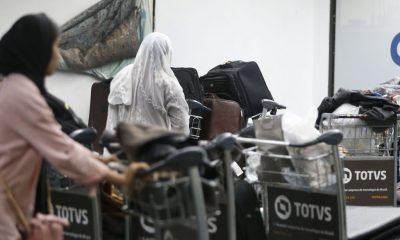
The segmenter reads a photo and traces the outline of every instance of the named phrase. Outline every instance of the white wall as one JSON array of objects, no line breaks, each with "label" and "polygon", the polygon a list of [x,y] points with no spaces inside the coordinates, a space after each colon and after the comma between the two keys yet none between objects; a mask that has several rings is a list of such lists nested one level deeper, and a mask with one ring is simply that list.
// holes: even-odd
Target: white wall
[{"label": "white wall", "polygon": [[[0,37],[4,34],[18,18],[27,13],[44,12],[58,24],[61,25],[84,10],[96,3],[98,0],[23,0],[0,0]],[[91,85],[95,80],[89,76],[76,74],[57,73],[47,79],[47,86],[48,90],[67,102],[81,118],[87,121],[89,114],[90,93]]]},{"label": "white wall", "polygon": [[311,92],[312,96],[312,107],[319,106],[323,98],[328,95],[328,88],[329,66],[329,38],[330,4],[330,0],[314,0],[314,40],[313,73],[312,88]]},{"label": "white wall", "polygon": [[[167,0],[157,1],[156,16],[156,30],[165,33],[170,36],[174,47],[173,66],[192,66],[198,70],[200,75],[205,74],[211,67],[229,60],[241,59],[246,61],[253,60],[258,62],[268,85],[275,99],[296,113],[303,114],[310,109],[316,109],[323,97],[327,95],[328,71],[329,0],[254,0],[250,1],[232,0],[206,0],[200,1]],[[27,12],[44,11],[60,25],[97,1],[93,0],[0,0],[0,36],[4,33],[18,17]],[[90,86],[94,80],[88,76],[63,74],[59,73],[49,78],[48,85],[49,90],[68,102],[77,113],[84,119],[88,119],[90,92]]]},{"label": "white wall", "polygon": [[248,1],[234,0],[216,1],[212,0],[194,1],[170,0],[166,1],[157,1],[156,16],[156,30],[169,35],[174,46],[173,61],[173,66],[186,66],[195,67],[201,76],[215,65],[231,60],[254,60],[258,63],[274,98],[296,113],[302,114],[310,109],[318,106],[323,97],[327,95],[328,84],[328,51],[329,29],[329,0],[258,0]]}]

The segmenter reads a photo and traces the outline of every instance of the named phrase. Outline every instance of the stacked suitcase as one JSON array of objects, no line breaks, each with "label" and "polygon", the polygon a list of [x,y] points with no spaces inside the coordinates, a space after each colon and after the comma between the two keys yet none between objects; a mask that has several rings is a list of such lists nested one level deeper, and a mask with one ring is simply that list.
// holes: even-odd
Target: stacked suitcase
[{"label": "stacked suitcase", "polygon": [[236,133],[247,124],[247,119],[262,112],[261,99],[273,99],[260,70],[256,62],[231,61],[217,66],[213,68],[205,75],[199,78],[196,70],[192,68],[172,68],[183,89],[186,98],[198,101],[212,110],[209,112],[198,112],[194,113],[205,117],[202,121],[202,130],[200,134],[200,139],[208,140],[223,132],[229,132]]}]

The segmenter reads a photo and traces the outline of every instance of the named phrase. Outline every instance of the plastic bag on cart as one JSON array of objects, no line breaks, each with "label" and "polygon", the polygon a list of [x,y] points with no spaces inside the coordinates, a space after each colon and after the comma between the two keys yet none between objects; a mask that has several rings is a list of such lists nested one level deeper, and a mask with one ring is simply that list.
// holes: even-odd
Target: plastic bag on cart
[{"label": "plastic bag on cart", "polygon": [[[289,154],[292,158],[292,163],[297,174],[303,174],[308,177],[293,177],[289,174],[285,175],[288,182],[294,182],[302,185],[321,188],[322,187],[326,187],[335,182],[332,181],[334,177],[331,172],[333,163],[331,158],[319,158],[312,160],[307,158],[314,158],[322,155],[330,151],[330,146],[323,143],[318,144],[303,148],[299,148],[287,147]],[[315,119],[313,114],[308,114],[304,119],[292,113],[287,111],[282,118],[282,127],[285,141],[289,142],[292,144],[300,144],[311,141],[317,138],[321,134],[318,130],[314,128]]]},{"label": "plastic bag on cart", "polygon": [[[318,158],[314,160],[305,160],[305,158],[314,157],[320,155],[329,151],[329,146],[323,144],[319,144],[304,148],[295,148],[282,146],[278,146],[270,144],[257,144],[259,149],[264,152],[275,154],[291,156],[291,160],[277,157],[270,157],[262,156],[258,170],[258,178],[260,181],[281,182],[314,187],[325,187],[332,183],[331,167],[333,163],[329,159],[323,158]],[[263,139],[285,141],[295,144],[298,144],[310,141],[318,137],[320,133],[314,127],[314,120],[310,116],[303,119],[292,113],[287,111],[282,115],[274,116],[259,119],[254,122],[257,139]],[[257,160],[253,159],[253,166],[256,166]]]},{"label": "plastic bag on cart", "polygon": [[[375,149],[375,139],[371,136],[373,136],[373,132],[371,128],[366,125],[365,121],[359,118],[338,118],[336,119],[332,119],[330,123],[326,120],[321,123],[324,129],[330,124],[329,128],[340,129],[343,135],[343,140],[341,144],[340,152],[342,155],[346,155],[350,152],[360,151],[368,149]],[[359,107],[346,103],[336,109],[333,113],[335,115],[359,115]]]},{"label": "plastic bag on cart", "polygon": [[[286,170],[294,171],[293,165],[289,159],[272,159],[263,155],[260,156],[259,166],[256,164],[258,163],[257,156],[253,156],[249,155],[247,159],[250,164],[248,167],[256,168],[257,176],[258,180],[262,182],[287,182],[282,176],[281,171]],[[282,125],[282,115],[278,115],[265,118],[261,118],[254,121],[254,124],[256,136],[257,139],[261,139],[283,141],[284,139]],[[283,146],[280,146],[268,144],[263,144],[259,143],[257,145],[259,149],[263,152],[265,152],[282,155],[288,155],[287,149]],[[255,176],[250,175],[246,177],[255,179]],[[251,168],[246,172],[251,174]]]}]

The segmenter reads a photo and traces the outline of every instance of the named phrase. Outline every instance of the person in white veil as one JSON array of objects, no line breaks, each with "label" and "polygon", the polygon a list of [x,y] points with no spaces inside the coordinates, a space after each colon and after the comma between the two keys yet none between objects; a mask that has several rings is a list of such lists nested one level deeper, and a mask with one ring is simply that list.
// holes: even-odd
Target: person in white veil
[{"label": "person in white veil", "polygon": [[170,130],[183,132],[189,135],[189,111],[187,103],[184,96],[183,90],[171,69],[171,61],[172,49],[169,37],[161,33],[154,32],[146,36],[139,49],[133,64],[128,65],[119,72],[111,82],[110,91],[108,102],[109,103],[106,129],[113,130],[120,121],[160,126]]}]

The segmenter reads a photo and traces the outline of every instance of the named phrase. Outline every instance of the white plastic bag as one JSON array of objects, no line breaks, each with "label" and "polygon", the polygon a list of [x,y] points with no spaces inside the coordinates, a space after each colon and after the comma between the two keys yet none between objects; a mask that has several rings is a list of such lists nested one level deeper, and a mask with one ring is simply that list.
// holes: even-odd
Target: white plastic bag
[{"label": "white plastic bag", "polygon": [[[335,118],[337,119],[332,119],[329,127],[332,128],[341,130],[343,135],[344,140],[342,141],[341,145],[344,149],[342,150],[351,154],[360,154],[364,152],[368,152],[372,149],[375,149],[375,142],[373,136],[373,132],[371,128],[361,119],[357,118]],[[359,114],[359,107],[346,103],[338,107],[333,113],[335,115],[355,115]],[[326,120],[322,122],[323,128],[327,127],[328,122]]]},{"label": "white plastic bag", "polygon": [[[287,150],[292,158],[292,162],[296,174],[304,174],[305,177],[286,177],[286,181],[299,183],[306,186],[317,187],[325,187],[332,183],[332,172],[331,174],[332,159],[328,157],[318,158],[314,160],[305,160],[308,158],[315,158],[329,152],[331,147],[323,143],[318,144],[303,148],[296,148],[288,147]],[[305,118],[301,118],[293,113],[286,111],[282,118],[282,127],[285,140],[286,141],[292,144],[302,144],[316,139],[321,134],[318,130],[314,128],[314,125],[316,117],[316,113],[309,113]],[[290,176],[290,174],[286,175]]]}]

